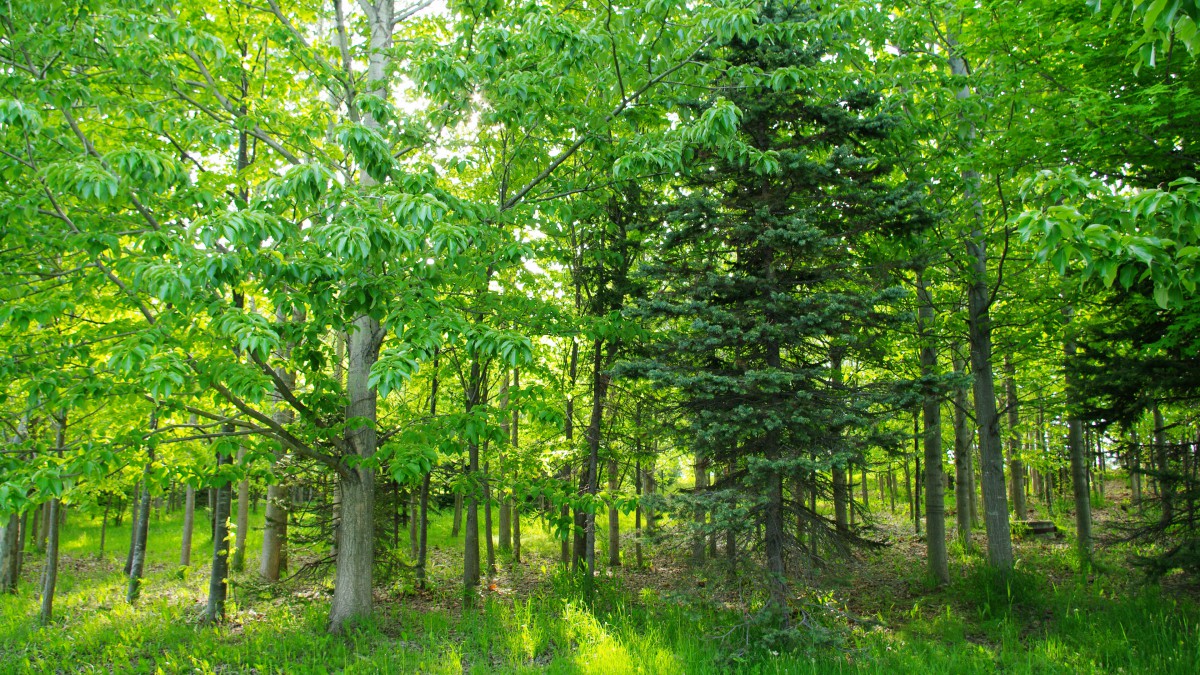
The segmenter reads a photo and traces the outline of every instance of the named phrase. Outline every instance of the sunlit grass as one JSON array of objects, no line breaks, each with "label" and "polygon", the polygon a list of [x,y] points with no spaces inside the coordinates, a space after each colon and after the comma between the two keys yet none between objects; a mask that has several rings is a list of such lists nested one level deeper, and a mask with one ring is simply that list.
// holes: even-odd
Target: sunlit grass
[{"label": "sunlit grass", "polygon": [[[0,672],[263,673],[728,673],[880,673],[913,672],[992,673],[1200,672],[1200,615],[1193,604],[1127,583],[1128,571],[1079,575],[1070,545],[1022,544],[1017,576],[1003,581],[986,572],[980,553],[955,553],[955,582],[940,591],[923,584],[920,570],[899,562],[888,574],[920,595],[915,605],[903,607],[900,595],[888,600],[879,624],[845,624],[839,646],[812,646],[776,654],[738,641],[737,616],[697,597],[627,589],[619,576],[600,580],[599,596],[591,607],[582,600],[579,582],[556,565],[559,544],[530,517],[521,522],[528,567],[501,558],[510,582],[529,592],[487,595],[476,608],[464,610],[455,602],[462,538],[451,536],[451,512],[436,513],[430,531],[435,592],[418,601],[406,591],[387,592],[374,617],[343,638],[325,634],[329,580],[266,587],[254,581],[261,538],[261,512],[251,518],[245,573],[232,576],[229,623],[215,628],[197,624],[207,595],[207,570],[212,551],[207,518],[197,513],[191,569],[182,575],[178,567],[181,515],[163,515],[152,523],[144,599],[134,607],[124,602],[127,581],[121,571],[129,541],[129,522],[108,531],[105,557],[97,559],[99,522],[73,512],[62,534],[63,561],[53,625],[38,626],[36,587],[43,557],[31,553],[19,595],[0,597]],[[1118,555],[1102,556],[1108,569],[1120,570]],[[402,529],[400,549],[407,550],[407,536]]]}]

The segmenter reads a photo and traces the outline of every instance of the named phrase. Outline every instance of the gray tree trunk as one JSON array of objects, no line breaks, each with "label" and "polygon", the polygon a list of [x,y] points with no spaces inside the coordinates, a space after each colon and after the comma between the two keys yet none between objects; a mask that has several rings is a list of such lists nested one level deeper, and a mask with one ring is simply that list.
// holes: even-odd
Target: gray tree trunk
[{"label": "gray tree trunk", "polygon": [[[973,222],[966,246],[971,265],[968,296],[969,338],[972,369],[975,377],[974,384],[976,419],[979,430],[979,446],[981,466],[981,479],[988,546],[989,563],[995,568],[1006,571],[1014,565],[1004,471],[1004,458],[999,429],[993,368],[990,309],[991,300],[987,283],[987,254],[983,205],[978,193],[980,181],[979,173],[969,168],[963,171],[966,202],[971,205]],[[965,78],[969,76],[967,65],[959,52],[957,43],[951,40],[949,62],[953,76]],[[959,100],[971,97],[970,87],[964,86],[955,94]],[[975,135],[974,126],[969,124],[967,144],[973,144]]]},{"label": "gray tree trunk", "polygon": [[1025,489],[1025,467],[1021,457],[1022,449],[1021,438],[1018,431],[1019,423],[1019,403],[1015,375],[1015,367],[1011,353],[1006,353],[1004,362],[1009,441],[1009,462],[1011,493],[1014,514],[1017,520],[1023,521],[1027,519],[1027,511]]},{"label": "gray tree trunk", "polygon": [[[134,524],[133,529],[135,539],[132,546],[133,553],[131,561],[127,594],[127,602],[132,603],[139,599],[148,541],[148,524],[150,513],[150,486],[149,482],[153,463],[155,458],[154,450],[150,448],[141,483],[142,489],[137,514]],[[152,417],[151,430],[156,429],[156,420]]]},{"label": "gray tree trunk", "polygon": [[[1082,425],[1077,408],[1075,381],[1069,363],[1076,353],[1075,341],[1069,327],[1064,347],[1068,363],[1067,378],[1067,398],[1068,446],[1076,513],[1077,543],[1081,566],[1090,566],[1092,545],[1090,492],[1087,474],[1088,468],[1083,439]],[[1069,307],[1064,310],[1069,322],[1074,311]]]},{"label": "gray tree trunk", "polygon": [[[609,507],[608,520],[608,540],[609,566],[613,567],[620,566],[620,532],[619,511],[615,505]],[[619,471],[616,459],[609,459],[608,464],[608,488],[611,494],[615,495],[619,487]]]},{"label": "gray tree trunk", "polygon": [[922,273],[917,274],[917,292],[919,304],[918,319],[918,329],[922,339],[920,358],[922,376],[928,383],[925,388],[922,405],[924,430],[923,439],[925,466],[926,531],[927,541],[927,560],[930,575],[943,584],[949,583],[948,559],[946,540],[944,493],[944,480],[942,464],[941,413],[941,398],[931,380],[937,376],[937,358],[932,327],[934,310],[931,294],[926,287]]},{"label": "gray tree trunk", "polygon": [[[374,515],[375,490],[373,469],[361,466],[342,466],[339,470],[339,485],[341,496],[340,523],[338,530],[335,588],[329,623],[330,633],[341,633],[351,622],[371,615],[373,605]],[[347,337],[347,391],[349,398],[346,413],[346,419],[363,419],[365,423],[346,430],[344,439],[349,451],[361,458],[371,458],[377,450],[377,392],[369,383],[370,370],[378,358],[384,332],[377,320],[367,315],[354,320],[354,329]],[[372,43],[377,41],[373,26]]]},{"label": "gray tree trunk", "polygon": [[[247,476],[241,480],[238,485],[235,541],[231,564],[232,571],[237,572],[243,571],[245,566],[245,547],[249,523],[249,480]],[[239,445],[237,456],[237,461],[239,465],[243,463],[246,451],[244,445]]]},{"label": "gray tree trunk", "polygon": [[51,622],[53,617],[53,604],[57,579],[59,556],[59,516],[61,505],[59,498],[52,498],[49,504],[49,510],[50,518],[47,530],[48,541],[47,546],[46,560],[43,577],[42,595],[40,609],[40,621],[43,625]]},{"label": "gray tree trunk", "polygon": [[186,488],[180,562],[180,566],[190,566],[192,543],[194,524],[195,500],[195,488],[191,485],[187,485]]},{"label": "gray tree trunk", "polygon": [[[697,531],[693,536],[692,549],[692,565],[701,566],[705,560],[705,538],[703,534],[703,530],[706,520],[706,514],[704,509],[697,506],[694,513],[695,524]],[[694,464],[694,473],[695,493],[697,497],[702,496],[707,487],[707,461],[700,457],[696,457]]]},{"label": "gray tree trunk", "polygon": [[[53,616],[53,604],[57,580],[59,557],[59,540],[60,526],[65,519],[60,499],[52,498],[49,505],[49,521],[47,531],[47,554],[43,577],[43,583],[40,613],[40,621],[43,625],[51,623]],[[66,419],[67,415],[65,409],[56,420],[56,444],[57,454],[61,461],[65,445]],[[151,450],[151,460],[154,455]]]},{"label": "gray tree trunk", "polygon": [[[959,386],[955,387],[954,409],[954,431],[956,482],[955,491],[956,517],[959,540],[966,552],[971,550],[972,509],[973,495],[971,491],[973,480],[971,461],[971,440],[967,417],[968,397],[966,387]],[[953,368],[960,377],[964,372],[965,365],[956,351],[952,351]]]},{"label": "gray tree trunk", "polygon": [[14,513],[2,518],[0,522],[0,592],[15,593],[18,585],[18,532],[20,525],[20,517]]}]

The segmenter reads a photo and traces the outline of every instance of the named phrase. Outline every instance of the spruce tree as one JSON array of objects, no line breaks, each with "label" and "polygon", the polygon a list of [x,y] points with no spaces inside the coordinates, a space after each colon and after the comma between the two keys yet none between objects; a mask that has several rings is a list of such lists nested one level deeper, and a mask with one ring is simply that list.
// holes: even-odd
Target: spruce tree
[{"label": "spruce tree", "polygon": [[881,112],[880,97],[863,82],[851,89],[817,28],[816,13],[805,4],[774,3],[758,14],[756,29],[732,37],[705,56],[724,67],[709,100],[680,102],[709,136],[693,133],[686,153],[695,160],[679,173],[674,199],[662,206],[659,252],[641,268],[647,290],[632,312],[661,331],[643,358],[622,364],[621,374],[648,378],[679,392],[697,462],[720,468],[716,482],[692,496],[723,527],[737,527],[736,537],[762,553],[767,572],[767,610],[786,620],[788,564],[815,549],[797,546],[802,536],[818,543],[817,551],[843,550],[854,535],[810,509],[805,494],[830,492],[830,473],[844,471],[869,439],[890,388],[883,383],[858,383],[854,369],[879,334],[901,317],[891,309],[900,292],[874,284],[861,256],[874,243],[922,225],[914,192],[880,153],[895,128],[895,120]]}]

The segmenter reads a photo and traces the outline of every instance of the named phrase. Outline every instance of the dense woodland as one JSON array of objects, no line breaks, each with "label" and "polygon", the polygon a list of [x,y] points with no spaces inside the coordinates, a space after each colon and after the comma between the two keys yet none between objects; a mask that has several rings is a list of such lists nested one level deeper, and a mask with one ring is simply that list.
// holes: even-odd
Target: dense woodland
[{"label": "dense woodland", "polygon": [[1197,0],[666,0],[513,2],[502,0],[7,0],[0,9],[0,664],[3,672],[1101,672],[1196,672],[1200,667],[1200,415],[1200,74]]}]

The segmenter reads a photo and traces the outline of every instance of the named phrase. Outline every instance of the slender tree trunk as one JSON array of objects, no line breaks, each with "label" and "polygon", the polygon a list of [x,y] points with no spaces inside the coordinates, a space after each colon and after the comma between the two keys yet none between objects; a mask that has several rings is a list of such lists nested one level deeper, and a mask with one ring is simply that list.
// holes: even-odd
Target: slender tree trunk
[{"label": "slender tree trunk", "polygon": [[492,496],[490,484],[491,479],[489,462],[484,462],[484,475],[483,488],[486,546],[488,575],[490,579],[496,572],[495,551],[493,533],[492,504]]},{"label": "slender tree trunk", "polygon": [[[271,583],[278,582],[281,574],[287,567],[288,514],[290,493],[289,488],[283,484],[279,475],[280,461],[285,455],[273,457],[272,464],[273,480],[267,485],[262,544],[259,563],[259,576],[265,581]],[[284,405],[283,392],[277,388],[272,396],[279,408],[272,417],[280,425],[285,426],[293,422],[293,411]],[[283,367],[278,367],[275,372],[285,387],[295,388],[295,374]],[[293,322],[302,323],[306,318],[303,310],[295,310],[292,315]],[[283,325],[288,318],[281,307],[276,313],[276,322]],[[289,343],[279,355],[284,362],[290,357],[292,347]],[[343,341],[335,337],[336,344],[340,346]],[[335,360],[340,368],[341,358]],[[341,382],[340,372],[337,379]]]},{"label": "slender tree trunk", "polygon": [[[833,497],[834,505],[836,530],[841,535],[849,535],[848,517],[850,494],[847,484],[846,466],[835,464],[832,468]],[[844,348],[840,347],[835,347],[830,350],[831,377],[834,387],[840,389],[843,382],[842,364]]]},{"label": "slender tree trunk", "polygon": [[[695,522],[696,532],[693,536],[692,547],[692,564],[696,566],[703,565],[705,558],[705,545],[704,528],[706,520],[705,509],[696,505],[693,517]],[[695,493],[698,499],[702,498],[707,486],[707,473],[706,460],[698,455],[694,461],[694,471]]]},{"label": "slender tree trunk", "polygon": [[15,512],[3,518],[3,523],[0,527],[0,593],[16,593],[19,579],[18,566],[18,558],[20,554],[18,530],[20,526],[20,518]]},{"label": "slender tree trunk", "polygon": [[454,495],[453,506],[452,529],[451,535],[454,539],[461,534],[464,500],[461,494],[457,493]]},{"label": "slender tree trunk", "polygon": [[[524,497],[510,498],[505,501],[510,505],[508,511],[512,529],[512,553],[514,562],[521,562],[520,508],[524,501]],[[514,455],[519,449],[519,439],[520,415],[519,410],[514,409],[511,414],[511,448]],[[514,370],[513,377],[513,388],[520,388],[520,370]]]},{"label": "slender tree trunk", "polygon": [[190,566],[194,523],[195,501],[195,488],[189,484],[186,488],[180,562],[180,566]]},{"label": "slender tree trunk", "polygon": [[[228,527],[232,498],[232,487],[227,479],[214,486],[215,492],[214,507],[212,512],[214,527],[213,553],[210,570],[209,591],[203,623],[213,624],[223,621],[225,617],[225,605],[227,594],[227,581],[229,574],[229,550],[230,546]],[[232,463],[232,456],[217,450],[216,457],[218,475]],[[232,426],[227,426],[225,431],[233,431]]]},{"label": "slender tree trunk", "polygon": [[[601,437],[601,427],[610,379],[604,369],[615,353],[615,344],[610,342],[607,349],[607,358],[605,358],[604,341],[598,338],[593,342],[593,363],[592,410],[587,435],[589,451],[587,467],[587,493],[593,501],[598,491],[599,454]],[[590,509],[586,515],[586,546],[585,550],[587,567],[584,582],[585,597],[590,601],[594,595],[596,520],[595,509]]]},{"label": "slender tree trunk", "polygon": [[[615,505],[610,505],[608,515],[608,550],[609,556],[608,563],[610,567],[620,566],[620,532],[619,511]],[[615,495],[619,487],[619,471],[616,459],[608,459],[608,488],[611,494]]]},{"label": "slender tree trunk", "polygon": [[[477,487],[480,468],[480,459],[479,444],[473,439],[468,439],[468,484],[471,492],[465,499],[464,571],[463,576],[464,593],[469,593],[479,585],[481,575]],[[466,395],[466,411],[469,416],[475,406],[483,404],[483,375],[482,366],[478,358],[473,358],[471,365]]]},{"label": "slender tree trunk", "polygon": [[513,561],[517,563],[521,562],[521,529],[520,525],[521,501],[515,501],[512,510],[513,544]]},{"label": "slender tree trunk", "polygon": [[1015,376],[1015,367],[1011,353],[1006,353],[1004,362],[1009,441],[1009,465],[1012,503],[1016,520],[1023,521],[1027,519],[1027,511],[1025,493],[1025,468],[1021,456],[1022,450],[1019,429],[1019,401]]},{"label": "slender tree trunk", "polygon": [[1130,468],[1130,478],[1131,500],[1132,504],[1140,509],[1142,504],[1141,475],[1141,468],[1140,461],[1141,449],[1136,427],[1132,431],[1129,462]]},{"label": "slender tree trunk", "polygon": [[[971,456],[971,441],[967,418],[968,397],[966,388],[958,385],[955,389],[954,408],[954,443],[956,479],[955,493],[956,517],[959,539],[965,551],[971,551],[971,537],[972,521],[971,517],[973,496],[971,492],[972,479]],[[952,351],[953,368],[960,377],[964,374],[965,365],[956,351]]]},{"label": "slender tree trunk", "polygon": [[[564,437],[570,457],[574,455],[574,390],[577,381],[578,363],[578,343],[572,336],[568,370],[568,393],[565,404]],[[561,560],[563,564],[572,563],[573,569],[578,570],[578,558],[571,555],[573,538],[576,544],[574,548],[578,553],[580,534],[577,518],[571,531],[561,544]],[[567,461],[560,474],[563,481],[570,485],[572,477],[571,460]],[[562,506],[561,516],[564,521],[570,518],[570,508],[565,502]],[[576,293],[576,306],[579,307],[579,291],[577,286]]]},{"label": "slender tree trunk", "polygon": [[[49,502],[49,521],[47,529],[47,552],[43,578],[43,584],[40,611],[40,622],[44,625],[49,624],[53,617],[53,604],[57,580],[59,557],[59,533],[63,518],[61,501],[56,497]],[[56,419],[56,453],[61,461],[65,444],[67,414],[64,409]],[[151,450],[151,459],[153,459],[153,450]]]},{"label": "slender tree trunk", "polygon": [[634,482],[637,501],[635,508],[635,530],[634,534],[635,560],[637,568],[641,569],[643,566],[643,557],[641,540],[642,532],[642,508],[641,504],[642,488],[642,483],[643,479],[640,458],[635,460],[635,478]]},{"label": "slender tree trunk", "polygon": [[130,543],[125,564],[123,571],[126,576],[131,574],[133,567],[134,554],[141,529],[140,520],[138,516],[138,509],[141,503],[142,485],[142,478],[141,477],[135,482],[132,496],[130,500],[131,510],[130,518],[131,526]]},{"label": "slender tree trunk", "polygon": [[[427,543],[428,533],[428,511],[432,468],[423,475],[420,490],[420,501],[418,531],[418,547],[416,559],[416,579],[417,587],[423,591],[426,587]],[[429,407],[431,419],[437,419],[437,411],[440,367],[440,350],[435,347],[433,359]]]},{"label": "slender tree trunk", "polygon": [[409,555],[411,559],[416,560],[419,550],[419,491],[419,487],[410,487],[408,491],[408,525]]},{"label": "slender tree trunk", "polygon": [[[510,553],[512,548],[510,513],[510,499],[504,494],[503,485],[505,468],[506,468],[504,445],[500,445],[498,469],[497,473],[502,486],[499,497],[498,510],[498,542],[499,550],[503,553]],[[499,396],[500,426],[506,438],[510,438],[509,434],[511,425],[508,413],[509,393],[509,375],[506,368],[502,377]]]},{"label": "slender tree trunk", "polygon": [[[135,540],[133,546],[133,554],[130,567],[127,595],[127,602],[134,603],[139,598],[148,542],[148,522],[150,514],[150,480],[152,465],[155,460],[155,453],[152,446],[148,452],[148,458],[143,470],[142,483],[142,493],[139,502],[138,513],[134,523]],[[151,432],[157,428],[157,416],[152,414],[150,426]]]},{"label": "slender tree trunk", "polygon": [[43,504],[40,509],[40,528],[38,532],[36,547],[38,551],[43,552],[46,550],[50,515],[48,505]]},{"label": "slender tree trunk", "polygon": [[[245,548],[247,533],[249,526],[249,477],[244,477],[238,484],[235,542],[231,565],[234,572],[240,572],[244,570],[245,556]],[[237,456],[237,464],[242,465],[245,455],[245,446],[239,445]]]},{"label": "slender tree trunk", "polygon": [[1158,476],[1159,496],[1161,504],[1161,511],[1160,522],[1165,526],[1174,519],[1174,483],[1169,477],[1170,469],[1165,432],[1164,419],[1158,403],[1154,401],[1152,409],[1154,425],[1155,462]]},{"label": "slender tree trunk", "polygon": [[[1079,417],[1077,384],[1071,364],[1076,352],[1075,340],[1068,326],[1068,334],[1064,345],[1067,364],[1067,400],[1068,446],[1075,503],[1078,553],[1082,567],[1090,566],[1092,547],[1090,492],[1087,481],[1087,466],[1083,438],[1082,423]],[[1074,311],[1069,307],[1064,310],[1069,323]]]},{"label": "slender tree trunk", "polygon": [[917,292],[919,304],[918,326],[922,339],[920,354],[922,377],[927,381],[922,402],[924,429],[923,439],[925,466],[925,478],[927,557],[929,574],[943,584],[949,583],[948,559],[946,541],[944,494],[944,480],[942,463],[941,414],[941,398],[931,380],[937,376],[937,355],[933,340],[932,327],[934,312],[932,297],[925,284],[923,273],[917,273]]},{"label": "slender tree trunk", "polygon": [[108,523],[108,516],[110,508],[110,505],[106,498],[102,518],[102,524],[100,536],[99,549],[97,556],[97,559],[102,559],[104,554],[106,539],[106,535]]},{"label": "slender tree trunk", "polygon": [[40,622],[44,625],[50,623],[53,617],[53,603],[57,579],[59,551],[59,513],[61,506],[59,498],[52,498],[49,504],[50,521],[47,530],[48,541],[40,610]]},{"label": "slender tree trunk", "polygon": [[418,539],[418,553],[416,559],[416,570],[417,588],[424,590],[426,586],[427,538],[428,528],[428,515],[429,493],[431,477],[431,472],[427,472],[423,477],[420,492],[420,505]]},{"label": "slender tree trunk", "polygon": [[[979,429],[979,441],[981,464],[981,483],[983,495],[989,562],[995,568],[1006,571],[1013,567],[1014,562],[1009,525],[1003,451],[1000,437],[993,369],[990,309],[991,303],[988,286],[987,255],[983,208],[979,193],[980,176],[973,168],[963,170],[966,202],[971,205],[973,222],[966,246],[971,263],[970,283],[968,289],[969,342],[974,383],[976,418]],[[949,61],[952,75],[967,78],[969,71],[956,42],[951,39]],[[963,86],[956,95],[959,100],[971,97],[970,87]],[[968,124],[967,145],[973,145],[975,136],[974,124]]]}]

